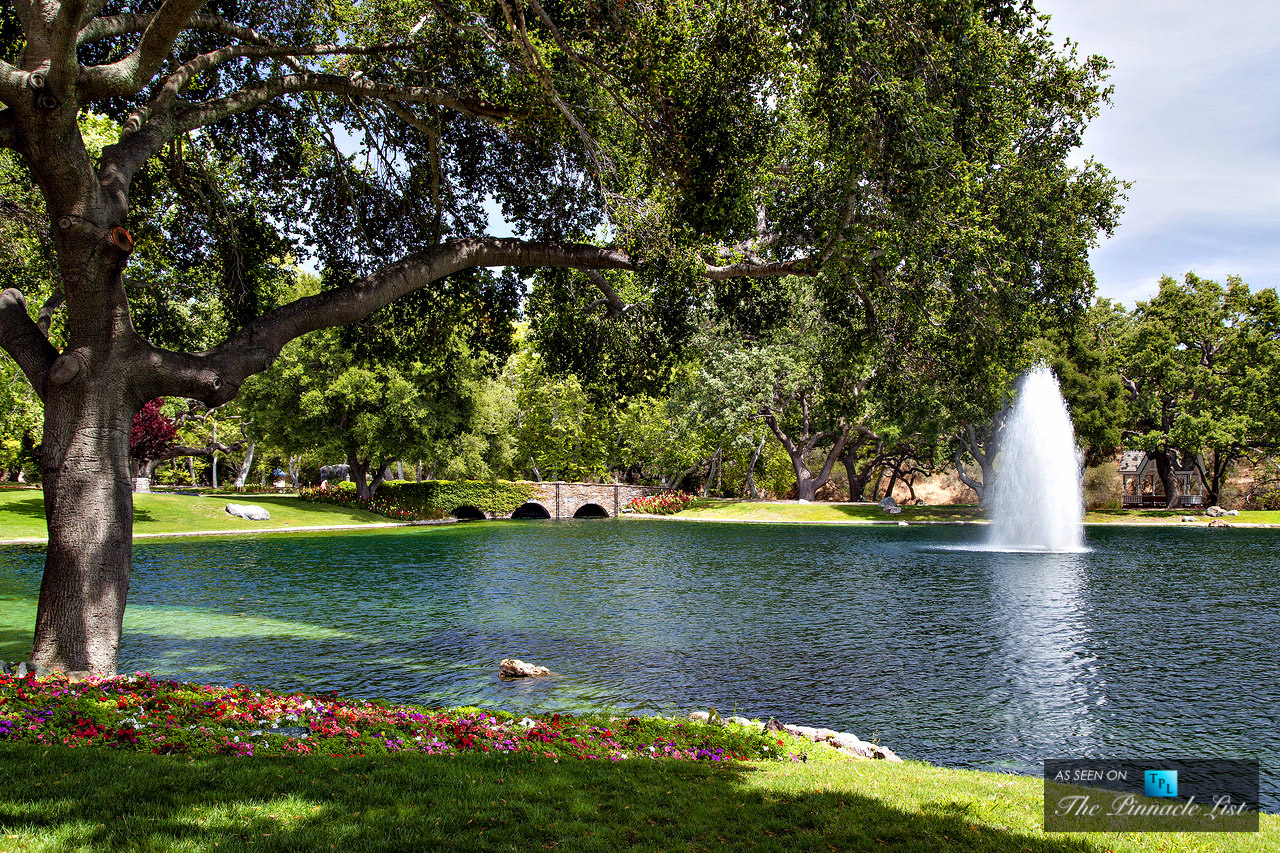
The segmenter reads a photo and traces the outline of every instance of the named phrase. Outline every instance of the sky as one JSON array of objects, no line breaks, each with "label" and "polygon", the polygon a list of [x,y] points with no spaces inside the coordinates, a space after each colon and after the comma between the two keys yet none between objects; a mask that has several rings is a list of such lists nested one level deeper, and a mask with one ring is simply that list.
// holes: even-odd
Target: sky
[{"label": "sky", "polygon": [[1120,178],[1132,182],[1119,228],[1090,255],[1100,295],[1129,304],[1155,295],[1162,274],[1180,278],[1188,271],[1219,280],[1235,273],[1255,289],[1280,286],[1280,4],[1255,0],[1224,0],[1218,3],[1177,0],[1036,0],[1037,9],[1051,16],[1050,28],[1059,42],[1066,36],[1078,43],[1081,55],[1103,54],[1115,65],[1109,79],[1115,89],[1111,106],[1092,122],[1085,136],[1083,154],[1094,157]]}]

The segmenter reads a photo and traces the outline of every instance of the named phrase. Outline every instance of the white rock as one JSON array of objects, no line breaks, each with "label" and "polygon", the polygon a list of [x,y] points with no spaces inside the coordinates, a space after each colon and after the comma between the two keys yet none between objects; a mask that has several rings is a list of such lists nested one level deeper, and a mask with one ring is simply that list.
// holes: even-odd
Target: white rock
[{"label": "white rock", "polygon": [[1183,515],[1180,519],[1181,522],[1195,522],[1196,518],[1193,516]]},{"label": "white rock", "polygon": [[1226,510],[1225,515],[1234,517],[1239,515],[1239,510],[1236,509]]},{"label": "white rock", "polygon": [[706,723],[709,722],[710,714],[704,711],[693,711],[688,716],[688,720]]},{"label": "white rock", "polygon": [[901,763],[903,760],[887,747],[879,746],[875,748],[872,758]]},{"label": "white rock", "polygon": [[1221,516],[1226,514],[1226,511],[1216,504],[1207,508],[1205,511],[1206,516],[1213,518]]},{"label": "white rock", "polygon": [[806,738],[812,740],[817,740],[817,730],[811,727],[787,724],[783,726],[785,732],[794,736]]},{"label": "white rock", "polygon": [[901,521],[897,522],[898,526],[909,526],[907,522],[903,521]]},{"label": "white rock", "polygon": [[260,506],[254,505],[241,505],[228,503],[225,508],[225,511],[232,516],[243,518],[248,520],[261,521],[270,520],[270,514],[267,510]]},{"label": "white rock", "polygon": [[536,677],[543,677],[551,674],[550,670],[545,667],[527,663],[517,659],[503,659],[499,665],[499,672],[501,676],[509,678]]}]

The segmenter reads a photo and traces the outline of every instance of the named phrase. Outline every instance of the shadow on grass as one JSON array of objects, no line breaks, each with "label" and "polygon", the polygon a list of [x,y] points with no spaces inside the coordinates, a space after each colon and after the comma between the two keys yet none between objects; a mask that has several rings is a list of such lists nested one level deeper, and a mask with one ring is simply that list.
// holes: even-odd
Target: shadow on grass
[{"label": "shadow on grass", "polygon": [[12,513],[14,515],[41,520],[45,519],[44,502],[42,497],[10,501],[0,506],[0,514]]},{"label": "shadow on grass", "polygon": [[31,654],[33,635],[33,630],[0,630],[0,661],[13,662],[28,660]]},{"label": "shadow on grass", "polygon": [[917,811],[901,810],[851,790],[793,794],[750,787],[751,767],[649,761],[553,763],[549,760],[487,755],[440,757],[250,759],[246,758],[190,759],[101,749],[11,747],[0,747],[0,845],[8,849],[286,851],[333,850],[706,850],[710,849],[960,851],[1079,853],[1100,849],[1079,840],[1037,837],[974,823],[960,803],[931,803]]}]

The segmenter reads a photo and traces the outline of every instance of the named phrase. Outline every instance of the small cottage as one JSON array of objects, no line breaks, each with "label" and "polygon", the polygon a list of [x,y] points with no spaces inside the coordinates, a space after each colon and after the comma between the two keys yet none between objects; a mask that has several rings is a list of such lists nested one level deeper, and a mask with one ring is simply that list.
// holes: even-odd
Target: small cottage
[{"label": "small cottage", "polygon": [[[1121,453],[1119,468],[1122,484],[1122,507],[1127,508],[1164,508],[1167,503],[1164,485],[1159,475],[1155,460],[1149,457],[1145,450],[1126,450]],[[1199,507],[1204,505],[1203,482],[1199,471],[1193,461],[1189,466],[1183,463],[1176,464],[1173,471],[1178,491],[1178,501],[1174,503],[1174,507]]]}]

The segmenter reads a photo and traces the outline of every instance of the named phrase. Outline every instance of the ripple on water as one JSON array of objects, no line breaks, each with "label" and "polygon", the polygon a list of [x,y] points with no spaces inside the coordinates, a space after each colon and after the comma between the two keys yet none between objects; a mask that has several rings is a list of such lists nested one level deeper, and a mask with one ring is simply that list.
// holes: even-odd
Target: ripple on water
[{"label": "ripple on water", "polygon": [[[1256,755],[1265,767],[1277,767],[1280,653],[1269,639],[1280,632],[1275,563],[1280,530],[1234,530],[1218,537],[1181,529],[1093,528],[1083,553],[1055,554],[975,550],[983,530],[966,527],[809,527],[797,525],[684,525],[597,522],[497,522],[371,534],[170,542],[138,545],[121,666],[174,677],[454,704],[493,704],[515,710],[610,708],[644,712],[685,712],[699,707],[830,726],[886,742],[902,754],[947,765],[1034,772],[1045,757]],[[0,656],[16,657],[28,648],[42,558],[39,549],[0,548]],[[545,664],[562,675],[539,682],[500,682],[495,662],[508,655]],[[1263,796],[1269,808],[1280,808],[1276,779],[1268,775]]]}]

